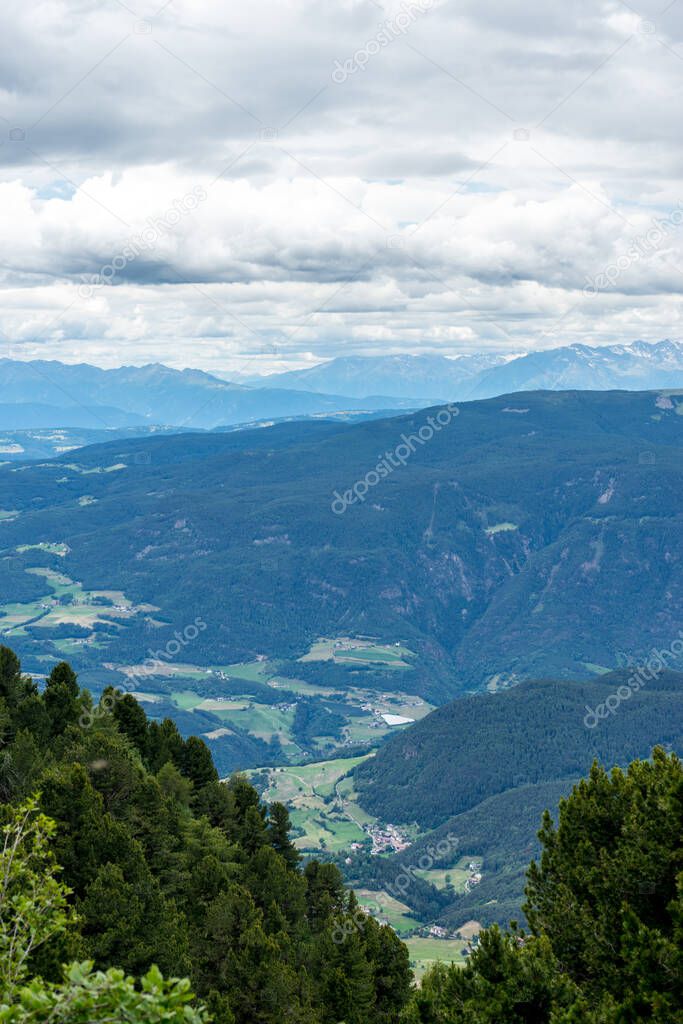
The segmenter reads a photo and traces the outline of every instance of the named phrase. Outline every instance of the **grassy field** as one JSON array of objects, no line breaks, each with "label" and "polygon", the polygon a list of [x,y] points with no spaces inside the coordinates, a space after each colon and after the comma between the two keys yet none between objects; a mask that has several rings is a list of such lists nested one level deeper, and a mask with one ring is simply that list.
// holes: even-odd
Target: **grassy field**
[{"label": "grassy field", "polygon": [[84,476],[89,475],[116,472],[127,468],[126,463],[118,463],[107,466],[102,466],[86,468],[74,463],[72,464],[66,464],[65,468]]},{"label": "grassy field", "polygon": [[607,667],[600,665],[588,662],[581,663],[591,672],[595,673],[597,675],[602,675],[607,674],[613,670]]},{"label": "grassy field", "polygon": [[406,658],[415,657],[412,651],[398,643],[390,646],[376,644],[369,640],[355,639],[346,636],[332,639],[321,639],[311,646],[311,650],[299,660],[303,662],[330,661],[340,664],[378,664],[386,668],[411,668]]},{"label": "grassy field", "polygon": [[190,710],[202,703],[202,697],[198,696],[194,691],[186,690],[182,691],[172,691],[171,698],[179,708],[186,710]]},{"label": "grassy field", "polygon": [[273,672],[272,666],[266,661],[255,661],[247,663],[239,663],[226,666],[221,666],[216,669],[223,672],[231,678],[260,682],[266,682],[267,677]]},{"label": "grassy field", "polygon": [[16,548],[18,553],[22,553],[33,550],[42,551],[62,557],[65,557],[69,550],[68,546],[64,543],[57,543],[41,542],[39,543],[22,545]]},{"label": "grassy field", "polygon": [[[292,744],[291,729],[294,715],[294,711],[285,711],[266,705],[261,705],[249,702],[228,702],[210,701],[202,705],[206,710],[210,710],[224,721],[228,721],[237,726],[266,741],[270,741],[273,736],[278,736],[283,744]],[[207,703],[211,703],[212,707],[206,707]]]},{"label": "grassy field", "polygon": [[409,917],[410,909],[407,905],[402,903],[384,891],[373,891],[365,889],[356,889],[355,893],[361,906],[365,908],[381,923],[387,923],[402,937],[415,930],[419,923],[413,918]]},{"label": "grassy field", "polygon": [[483,860],[479,857],[467,856],[461,858],[455,866],[441,869],[417,870],[416,874],[440,889],[445,889],[450,882],[457,892],[462,892],[469,877],[472,873],[469,864],[475,864],[474,870],[480,870]]},{"label": "grassy field", "polygon": [[449,883],[453,886],[456,892],[463,892],[470,872],[456,868],[449,868],[447,869],[434,869],[422,871],[420,870],[414,872],[420,877],[432,884],[439,889],[445,889]]},{"label": "grassy field", "polygon": [[247,701],[214,699],[208,698],[203,700],[196,706],[201,710],[217,713],[221,712],[226,713],[231,713],[237,711],[243,711],[251,707]]},{"label": "grassy field", "polygon": [[490,536],[496,535],[497,533],[515,531],[519,529],[519,525],[509,522],[503,522],[490,527],[485,530],[486,534]]},{"label": "grassy field", "polygon": [[[199,681],[210,678],[211,674],[210,670],[189,664],[180,664],[169,662],[157,662],[159,671],[155,672],[154,667],[143,664],[124,666],[115,666],[118,671],[127,676],[153,677],[157,675],[162,678],[177,678]],[[201,696],[197,702],[201,702]]]},{"label": "grassy field", "polygon": [[329,697],[332,692],[329,687],[325,687],[295,679],[285,678],[261,679],[274,689],[280,689],[304,696],[324,696]]},{"label": "grassy field", "polygon": [[411,965],[416,979],[419,983],[427,969],[437,962],[449,963],[453,962],[462,965],[467,961],[462,952],[468,944],[462,940],[413,937],[405,940],[409,952]]},{"label": "grassy field", "polygon": [[[90,628],[96,623],[114,619],[125,620],[145,611],[149,606],[135,606],[119,591],[87,591],[78,583],[65,574],[46,567],[32,567],[25,570],[29,574],[44,578],[46,593],[37,600],[24,603],[8,603],[0,606],[0,631],[7,636],[27,634],[23,627],[29,624],[37,629],[45,630],[46,637],[50,630],[63,624]],[[85,643],[100,646],[101,637],[94,636],[84,639],[61,638],[55,644],[65,654],[72,653]],[[102,604],[103,599],[108,603]]]},{"label": "grassy field", "polygon": [[[334,852],[349,848],[351,842],[360,842],[368,837],[361,827],[365,820],[369,822],[375,820],[366,815],[362,817],[353,799],[352,787],[346,785],[341,800],[329,800],[344,774],[371,755],[361,757],[343,758],[301,766],[258,770],[268,772],[268,783],[262,798],[267,802],[280,801],[289,807],[293,825],[304,832],[295,841],[298,848],[304,850],[317,850],[324,849]],[[352,780],[344,780],[344,784],[351,784]]]}]

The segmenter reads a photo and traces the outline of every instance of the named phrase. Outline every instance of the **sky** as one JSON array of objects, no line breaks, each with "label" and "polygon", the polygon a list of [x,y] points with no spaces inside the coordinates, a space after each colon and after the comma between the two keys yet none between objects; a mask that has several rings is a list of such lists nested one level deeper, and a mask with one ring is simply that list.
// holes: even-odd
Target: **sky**
[{"label": "sky", "polygon": [[5,6],[0,47],[0,356],[85,361],[107,366],[158,361],[238,376],[306,366],[337,355],[517,353],[578,342],[597,344],[683,337],[683,136],[679,127],[683,88],[683,0],[554,0],[273,0],[155,0],[37,0]]}]

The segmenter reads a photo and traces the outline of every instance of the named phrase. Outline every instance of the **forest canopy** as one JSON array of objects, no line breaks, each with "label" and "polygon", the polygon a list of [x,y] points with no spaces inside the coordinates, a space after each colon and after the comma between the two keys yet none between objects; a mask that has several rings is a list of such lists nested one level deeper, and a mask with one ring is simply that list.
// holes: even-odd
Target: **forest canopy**
[{"label": "forest canopy", "polygon": [[133,696],[105,692],[97,714],[67,663],[54,667],[42,691],[22,672],[14,652],[0,647],[0,811],[5,836],[0,899],[0,1021],[24,1024],[47,1021],[94,1022],[117,1020],[229,1024],[270,1024],[286,1019],[296,1024],[395,1022],[409,995],[411,979],[407,950],[392,930],[361,914],[335,866],[311,861],[303,870],[289,836],[289,815],[283,804],[266,807],[242,775],[221,784],[206,744],[193,736],[184,741],[172,721],[151,722]]},{"label": "forest canopy", "polygon": [[608,772],[596,764],[560,806],[557,826],[546,811],[540,830],[541,856],[528,870],[525,912],[528,924],[483,930],[464,967],[438,964],[414,988],[406,948],[391,929],[362,914],[334,864],[311,860],[303,867],[291,841],[288,809],[278,802],[266,807],[243,775],[220,782],[206,745],[194,736],[184,741],[171,721],[152,722],[132,696],[107,691],[96,710],[67,663],[56,665],[41,691],[22,671],[14,652],[0,646],[0,1021],[4,1024],[109,1024],[113,1019],[138,1024],[280,1024],[675,1024],[683,1022],[683,770],[677,757],[656,747],[651,758]]}]

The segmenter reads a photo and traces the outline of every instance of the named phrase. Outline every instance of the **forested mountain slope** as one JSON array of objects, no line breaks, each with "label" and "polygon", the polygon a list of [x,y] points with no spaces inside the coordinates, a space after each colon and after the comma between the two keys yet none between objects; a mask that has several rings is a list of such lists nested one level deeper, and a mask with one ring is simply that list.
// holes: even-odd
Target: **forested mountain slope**
[{"label": "forested mountain slope", "polygon": [[465,968],[439,964],[430,970],[403,1017],[403,1024],[622,1024],[681,1024],[683,1003],[683,880],[680,871],[683,854],[682,766],[679,759],[657,747],[650,758],[609,773],[596,764],[560,806],[557,825],[546,814],[541,831],[542,857],[528,868],[525,911],[531,930],[493,928],[483,932]]},{"label": "forested mountain slope", "polygon": [[[650,670],[613,672],[595,681],[526,681],[504,692],[460,697],[386,742],[373,757],[360,764],[352,775],[361,806],[382,820],[405,824],[415,821],[430,831],[403,852],[384,858],[359,855],[344,870],[354,883],[392,890],[397,878],[409,878],[409,883],[401,886],[400,896],[418,915],[453,929],[472,919],[486,924],[520,918],[526,865],[538,853],[537,826],[543,811],[556,807],[594,758],[607,767],[624,766],[658,744],[679,753],[683,748],[683,674],[662,669],[663,661],[650,658]],[[448,870],[464,856],[482,858],[481,881],[461,892],[438,890],[415,867],[427,862],[435,869]],[[434,859],[433,850],[446,838],[451,851],[447,857]]]},{"label": "forested mountain slope", "polygon": [[[13,974],[7,970],[18,935],[7,926],[12,916],[28,915],[35,888],[25,870],[18,890],[0,893],[0,1008],[8,997],[7,985],[28,972],[48,982],[60,980],[63,962],[91,960],[99,970],[115,967],[139,976],[155,965],[167,975],[189,976],[201,1003],[209,1007],[214,1024],[279,1024],[285,1017],[295,1024],[368,1024],[394,1024],[410,990],[409,954],[392,930],[359,913],[353,895],[345,892],[337,868],[311,861],[303,871],[288,834],[290,818],[281,803],[266,808],[244,778],[236,775],[228,786],[220,784],[207,747],[196,737],[183,741],[172,721],[150,722],[132,696],[109,692],[96,709],[67,664],[61,663],[51,673],[42,692],[24,676],[13,652],[0,646],[0,826],[14,819],[16,807],[37,793],[40,810],[57,824],[48,849],[62,869],[60,880],[70,888],[69,904],[77,919],[67,933],[60,930]],[[40,1014],[41,1004],[37,996],[27,1002],[37,1016],[1,1016],[8,1021],[88,1021],[94,1018],[71,1005],[58,1015]],[[181,1020],[181,1015],[130,1017],[122,1013],[106,1020]],[[37,846],[30,866],[41,862]],[[0,879],[5,860],[0,846]],[[16,1008],[16,991],[8,1000]]]},{"label": "forested mountain slope", "polygon": [[[683,673],[661,671],[641,680],[637,690],[628,684],[635,674],[623,671],[608,674],[595,681],[525,681],[503,692],[462,697],[438,709],[419,722],[387,741],[373,757],[357,767],[354,776],[361,804],[385,820],[417,823],[431,828],[497,794],[524,786],[578,777],[583,766],[596,758],[605,765],[626,764],[658,743],[676,750],[683,749]],[[595,725],[592,713],[617,692],[631,695],[609,700],[609,708]]]},{"label": "forested mountain slope", "polygon": [[[207,627],[192,644],[192,662],[223,664],[262,655],[298,658],[317,637],[370,635],[386,642],[403,641],[417,654],[414,671],[402,674],[402,684],[440,701],[459,691],[533,677],[578,678],[644,657],[653,646],[667,646],[682,622],[683,400],[658,393],[531,393],[465,404],[440,431],[427,426],[438,410],[358,424],[293,424],[229,435],[190,435],[115,442],[37,464],[0,467],[2,497],[0,603],[41,598],[46,566],[93,590],[122,591],[140,611],[73,648],[80,667],[139,661],[200,616]],[[50,653],[49,638],[36,622],[11,637],[26,658]],[[379,459],[397,452],[404,457],[382,478],[371,475]],[[24,547],[38,543],[64,545],[60,555]],[[421,427],[432,433],[424,445],[412,438]],[[354,498],[341,512],[334,495]]]}]

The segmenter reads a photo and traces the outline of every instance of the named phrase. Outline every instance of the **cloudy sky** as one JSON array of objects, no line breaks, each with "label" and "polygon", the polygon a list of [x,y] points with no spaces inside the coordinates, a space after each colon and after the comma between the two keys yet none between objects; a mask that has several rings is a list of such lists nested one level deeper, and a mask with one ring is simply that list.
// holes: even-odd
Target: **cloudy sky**
[{"label": "cloudy sky", "polygon": [[35,0],[6,6],[0,38],[0,326],[3,356],[91,361],[103,366],[154,361],[238,374],[301,366],[335,355],[432,352],[453,355],[483,350],[516,353],[578,341],[596,343],[683,336],[683,138],[679,124],[683,87],[683,0],[553,0],[251,0],[247,4],[211,0]]}]

